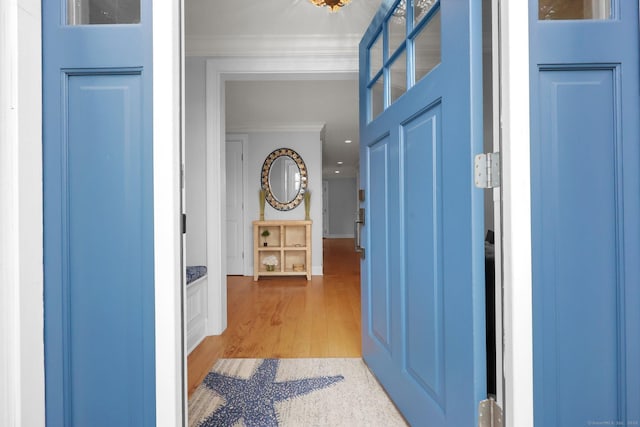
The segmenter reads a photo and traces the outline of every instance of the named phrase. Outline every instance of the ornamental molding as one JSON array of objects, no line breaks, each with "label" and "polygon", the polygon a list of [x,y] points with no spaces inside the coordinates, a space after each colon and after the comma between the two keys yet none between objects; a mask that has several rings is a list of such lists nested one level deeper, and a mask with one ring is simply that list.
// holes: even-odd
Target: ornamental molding
[{"label": "ornamental molding", "polygon": [[185,42],[187,56],[224,57],[279,56],[320,56],[324,57],[341,56],[339,57],[350,56],[358,60],[358,51],[361,35],[353,34],[334,36],[324,34],[312,35],[266,35],[207,36],[187,35]]},{"label": "ornamental molding", "polygon": [[324,128],[325,124],[320,122],[316,123],[282,123],[260,122],[256,122],[252,123],[247,123],[239,126],[229,125],[226,129],[226,133],[277,133],[306,132],[314,132],[321,133]]}]

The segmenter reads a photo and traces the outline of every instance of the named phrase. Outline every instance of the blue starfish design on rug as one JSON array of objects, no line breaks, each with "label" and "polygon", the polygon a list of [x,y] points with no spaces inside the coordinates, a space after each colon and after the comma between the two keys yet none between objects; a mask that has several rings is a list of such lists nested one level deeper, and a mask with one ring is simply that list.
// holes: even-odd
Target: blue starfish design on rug
[{"label": "blue starfish design on rug", "polygon": [[225,398],[226,403],[201,422],[200,427],[231,427],[241,419],[247,427],[261,427],[278,426],[278,419],[274,405],[276,403],[307,394],[330,386],[344,379],[343,375],[308,378],[289,381],[274,382],[279,364],[279,359],[265,359],[248,380],[212,372],[202,382],[210,389]]}]

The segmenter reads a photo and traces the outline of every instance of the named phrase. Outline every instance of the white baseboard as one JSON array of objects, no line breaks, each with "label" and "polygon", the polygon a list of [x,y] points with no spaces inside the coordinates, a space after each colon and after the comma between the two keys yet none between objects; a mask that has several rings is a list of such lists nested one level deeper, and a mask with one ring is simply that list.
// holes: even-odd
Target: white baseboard
[{"label": "white baseboard", "polygon": [[330,238],[328,239],[335,238],[354,238],[354,234],[328,234],[323,236],[325,238]]}]

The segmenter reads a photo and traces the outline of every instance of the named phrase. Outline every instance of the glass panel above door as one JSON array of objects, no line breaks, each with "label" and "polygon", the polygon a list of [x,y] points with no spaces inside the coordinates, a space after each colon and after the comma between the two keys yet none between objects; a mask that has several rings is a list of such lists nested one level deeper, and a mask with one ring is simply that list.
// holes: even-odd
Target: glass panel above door
[{"label": "glass panel above door", "polygon": [[539,0],[539,20],[606,20],[612,18],[611,7],[611,0]]},{"label": "glass panel above door", "polygon": [[67,25],[90,25],[113,24],[135,24],[140,23],[140,0],[67,0]]}]

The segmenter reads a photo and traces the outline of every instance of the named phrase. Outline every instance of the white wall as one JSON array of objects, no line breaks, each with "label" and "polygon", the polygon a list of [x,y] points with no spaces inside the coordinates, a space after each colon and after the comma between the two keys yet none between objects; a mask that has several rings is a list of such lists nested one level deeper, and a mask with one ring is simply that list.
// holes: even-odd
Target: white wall
[{"label": "white wall", "polygon": [[[321,126],[316,126],[316,130],[300,131],[277,131],[248,132],[249,140],[249,151],[245,164],[248,169],[248,204],[245,210],[245,237],[245,254],[249,254],[249,260],[253,266],[252,237],[252,221],[259,219],[258,193],[260,189],[260,181],[262,166],[265,159],[272,151],[278,148],[290,148],[299,153],[306,165],[308,173],[308,190],[311,194],[311,202],[310,217],[313,222],[312,229],[312,275],[321,275],[323,270],[322,251],[322,158],[320,136]],[[301,220],[305,218],[304,202],[291,211],[279,211],[265,203],[265,220],[277,219],[292,220]]]},{"label": "white wall", "polygon": [[205,64],[203,58],[187,58],[185,73],[185,184],[187,223],[186,246],[186,265],[207,265],[206,224],[206,175],[205,122],[205,93],[204,89],[205,73]]},{"label": "white wall", "polygon": [[331,179],[326,179],[328,183],[328,214],[329,230],[325,237],[334,238],[339,238],[354,237],[354,221],[356,216],[357,202],[356,178],[333,178]]}]

